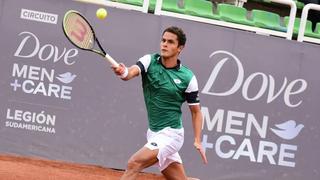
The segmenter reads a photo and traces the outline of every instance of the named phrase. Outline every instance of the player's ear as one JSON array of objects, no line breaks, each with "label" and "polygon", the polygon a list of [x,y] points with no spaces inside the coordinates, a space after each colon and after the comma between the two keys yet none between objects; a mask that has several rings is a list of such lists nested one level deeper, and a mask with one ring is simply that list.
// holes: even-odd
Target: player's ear
[{"label": "player's ear", "polygon": [[185,45],[179,45],[178,48],[179,53],[183,50],[184,46]]}]

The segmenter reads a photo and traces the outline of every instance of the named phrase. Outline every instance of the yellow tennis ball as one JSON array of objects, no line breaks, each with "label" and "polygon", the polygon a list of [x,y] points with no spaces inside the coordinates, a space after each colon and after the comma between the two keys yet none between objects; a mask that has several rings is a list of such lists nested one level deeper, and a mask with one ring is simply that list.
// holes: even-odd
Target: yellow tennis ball
[{"label": "yellow tennis ball", "polygon": [[96,11],[96,15],[98,19],[105,19],[107,15],[107,13],[106,9],[102,8],[100,8]]}]

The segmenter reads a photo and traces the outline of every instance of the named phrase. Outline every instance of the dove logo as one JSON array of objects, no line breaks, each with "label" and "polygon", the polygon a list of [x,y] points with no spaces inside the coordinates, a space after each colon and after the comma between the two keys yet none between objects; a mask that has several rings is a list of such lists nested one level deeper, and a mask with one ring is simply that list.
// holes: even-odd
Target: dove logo
[{"label": "dove logo", "polygon": [[74,79],[75,79],[76,75],[69,72],[65,72],[67,73],[59,74],[59,76],[55,77],[61,82],[67,84],[71,83]]},{"label": "dove logo", "polygon": [[54,63],[58,63],[59,61],[63,61],[63,63],[69,66],[75,64],[75,60],[74,59],[78,54],[78,50],[73,48],[72,49],[68,49],[64,47],[63,50],[62,48],[52,44],[46,44],[39,39],[36,35],[31,32],[24,31],[18,35],[23,37],[23,38],[20,43],[14,54],[14,56],[19,58],[26,59],[34,59],[38,58],[41,62],[48,62],[50,61]]},{"label": "dove logo", "polygon": [[[300,94],[306,91],[308,83],[305,79],[297,79],[290,81],[285,76],[282,81],[278,82],[280,78],[275,79],[273,75],[260,72],[255,72],[251,74],[245,72],[245,68],[240,60],[236,56],[229,52],[225,51],[215,51],[210,55],[210,59],[215,59],[217,55],[217,57],[224,56],[224,58],[220,59],[213,69],[201,93],[212,96],[218,96],[222,97],[226,96],[230,96],[240,91],[244,100],[253,101],[262,100],[266,97],[264,101],[268,104],[271,103],[277,99],[282,98],[285,105],[292,108],[297,107],[301,105],[303,100],[301,96],[299,97]],[[226,80],[222,73],[222,69],[227,68],[232,68],[231,63],[237,68],[235,70],[231,70],[232,73],[227,75],[231,77],[236,77],[234,82],[232,83],[230,87],[223,87],[223,91],[217,89],[216,83],[219,79]],[[259,81],[261,85],[256,89],[260,89],[254,94],[250,93],[252,88],[255,81]],[[292,101],[292,95],[299,99],[296,103]],[[281,84],[281,88],[277,88],[275,84]],[[250,76],[244,76],[247,74]]]},{"label": "dove logo", "polygon": [[279,129],[270,128],[272,132],[281,138],[287,140],[291,140],[297,137],[301,131],[304,127],[304,125],[302,124],[297,125],[295,121],[293,120],[289,120],[283,123],[274,125]]}]

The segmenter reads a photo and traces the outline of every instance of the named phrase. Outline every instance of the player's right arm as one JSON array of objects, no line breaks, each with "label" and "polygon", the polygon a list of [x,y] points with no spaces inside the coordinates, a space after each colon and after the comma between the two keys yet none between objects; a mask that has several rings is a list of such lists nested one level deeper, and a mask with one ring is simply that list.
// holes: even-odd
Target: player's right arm
[{"label": "player's right arm", "polygon": [[147,71],[151,61],[151,55],[149,54],[140,58],[136,64],[128,68],[122,63],[120,63],[118,67],[113,66],[112,68],[116,75],[118,75],[122,80],[126,81],[131,79],[137,76],[139,76],[139,74],[145,74]]},{"label": "player's right arm", "polygon": [[140,74],[140,70],[138,66],[136,65],[132,65],[132,66],[128,68],[122,63],[120,63],[118,67],[114,67],[114,66],[112,67],[114,72],[115,72],[115,74],[119,76],[122,80],[126,81],[131,79],[139,75]]}]

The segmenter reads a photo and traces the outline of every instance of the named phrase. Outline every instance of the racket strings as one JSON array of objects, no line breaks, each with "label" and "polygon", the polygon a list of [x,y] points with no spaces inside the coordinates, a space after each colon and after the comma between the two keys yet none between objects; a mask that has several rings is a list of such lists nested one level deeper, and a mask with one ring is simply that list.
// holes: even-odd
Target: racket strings
[{"label": "racket strings", "polygon": [[76,13],[69,13],[69,14],[65,16],[64,22],[64,26],[66,34],[73,43],[77,46],[84,49],[92,49],[94,45],[94,35],[90,27],[86,21],[81,16]]}]

